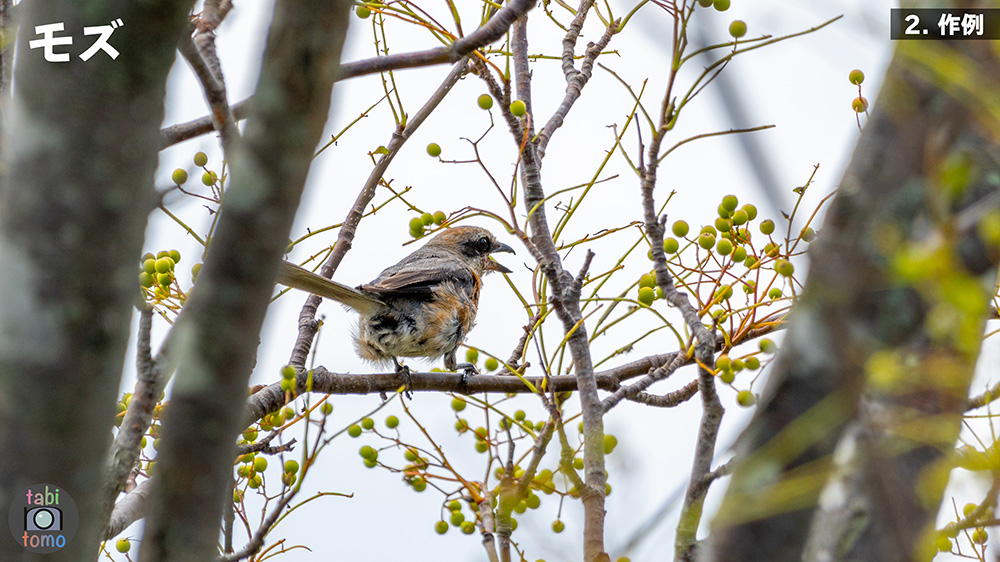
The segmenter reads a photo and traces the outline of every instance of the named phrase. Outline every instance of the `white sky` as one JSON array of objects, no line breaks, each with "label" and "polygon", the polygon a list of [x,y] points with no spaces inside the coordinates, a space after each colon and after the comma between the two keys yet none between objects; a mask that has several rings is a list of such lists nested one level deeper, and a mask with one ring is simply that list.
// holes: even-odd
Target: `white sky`
[{"label": "white sky", "polygon": [[[748,22],[748,38],[799,32],[843,13],[841,20],[819,32],[737,57],[726,71],[754,125],[774,124],[776,128],[755,135],[777,177],[786,212],[794,201],[791,189],[805,182],[816,163],[821,166],[804,204],[809,209],[834,189],[860,132],[849,104],[858,91],[846,78],[853,67],[865,71],[864,93],[872,102],[890,53],[889,10],[895,3],[852,0],[816,2],[734,0],[730,11],[698,10],[712,43],[728,40],[728,23],[738,18]],[[311,548],[284,554],[284,560],[369,559],[438,560],[442,551],[452,560],[482,560],[479,535],[464,536],[453,527],[444,537],[434,534],[442,497],[429,490],[417,495],[386,470],[366,470],[356,452],[361,445],[385,445],[371,436],[354,439],[336,439],[307,479],[308,489],[353,493],[354,499],[324,498],[307,505],[274,533]],[[696,400],[677,409],[663,411],[625,402],[606,416],[605,429],[619,438],[619,448],[607,458],[613,494],[608,498],[606,543],[613,560],[623,553],[620,547],[688,478],[700,408]],[[467,76],[403,149],[385,176],[398,188],[413,186],[406,199],[425,210],[453,212],[469,204],[501,211],[495,189],[474,164],[443,164],[424,153],[427,142],[440,143],[445,160],[468,160],[472,153],[464,138],[478,138],[489,125],[489,116],[474,101],[486,89],[475,76]],[[672,189],[678,192],[666,210],[672,219],[685,218],[694,228],[713,221],[720,198],[729,192],[757,205],[764,217],[781,219],[765,198],[734,139],[725,137],[695,142],[676,151],[660,167],[658,202]],[[595,68],[594,77],[549,146],[542,173],[547,193],[589,181],[613,140],[612,124],[623,125],[633,101],[611,74]],[[316,160],[292,236],[342,221],[372,167],[368,152],[388,142],[395,123],[384,103]],[[599,59],[637,88],[649,77],[644,99],[652,112],[664,92],[670,20],[651,2],[608,47],[619,52]],[[239,2],[219,31],[218,45],[232,103],[252,93],[270,11],[269,3]],[[407,223],[413,214],[397,203],[361,223],[354,246],[335,276],[349,285],[363,284],[410,251]],[[599,176],[618,178],[596,186],[567,230],[565,240],[642,218],[637,180],[619,154]],[[544,496],[541,508],[523,515],[514,538],[526,550],[526,559],[571,560],[580,558],[581,509],[578,502],[565,502],[562,516],[567,530],[558,536],[548,530],[559,508],[553,496]],[[487,280],[476,326],[466,342],[507,357],[527,317],[502,278],[492,277]],[[289,355],[303,294],[293,292],[271,306],[252,384],[273,383]],[[409,405],[432,434],[440,437],[449,457],[471,475],[483,475],[485,457],[474,452],[470,437],[456,437],[448,397],[419,393]],[[340,372],[372,372],[354,354],[348,342],[354,315],[327,301],[319,310],[327,319],[318,341],[315,363]],[[337,84],[327,134],[335,133],[383,95],[379,76],[370,76]],[[204,99],[186,63],[177,62],[170,79],[166,126],[207,114]],[[711,85],[685,112],[667,145],[692,135],[733,128]],[[535,120],[544,122],[563,96],[564,82],[557,60],[533,64]],[[152,216],[146,250],[177,248],[185,255],[179,270],[187,273],[201,251],[181,229],[161,215]],[[501,186],[508,186],[516,154],[506,127],[497,115],[497,125],[480,147],[487,165]],[[211,168],[222,158],[215,137],[206,136],[163,151],[158,178],[164,188],[176,166],[192,170],[191,156],[200,149],[208,153]],[[412,115],[449,70],[447,66],[398,72],[395,81]],[[630,556],[633,561],[663,559],[672,549],[677,508],[673,508]],[[529,255],[495,224],[478,217],[473,223],[489,227],[519,253],[499,256],[519,288],[530,293]],[[559,54],[561,36],[539,7],[532,12],[529,39],[531,53]],[[727,414],[719,439],[721,460],[751,413],[737,406],[731,388],[720,390]],[[593,272],[607,271],[636,237],[634,230],[596,242]],[[371,20],[353,18],[344,60],[373,57]],[[378,406],[379,397],[333,397],[335,428]],[[601,358],[656,323],[648,314],[634,325],[595,342],[595,358]],[[676,349],[676,343],[660,331],[608,366]],[[394,53],[438,46],[428,34],[397,28],[389,43]],[[631,256],[613,285],[622,291],[649,267],[644,248]],[[299,261],[336,241],[336,231],[315,237],[291,254]],[[209,217],[197,202],[176,202],[170,207],[198,227]],[[403,418],[402,437],[425,445],[395,402],[376,416],[378,427],[389,412]],[[694,372],[686,370],[651,390],[664,393],[689,381]],[[540,419],[540,408],[531,398],[518,398],[514,407],[526,409],[530,419]],[[479,16],[478,2],[462,10],[466,34]],[[683,92],[703,63],[696,59],[680,77]],[[577,51],[602,31],[591,17]],[[424,6],[443,21],[449,21],[444,1]],[[566,257],[566,267],[575,273],[584,255],[580,250]],[[958,489],[959,504],[976,499],[972,485]],[[717,484],[710,495],[707,514],[716,506],[723,488]],[[626,149],[636,157],[636,133],[625,136]],[[547,339],[550,349],[561,335],[555,321]],[[384,451],[384,458],[401,466],[401,453]],[[627,5],[611,0],[617,16]],[[553,467],[555,455],[549,454],[542,467]],[[736,387],[746,389],[749,379],[737,379]],[[271,484],[277,484],[278,472],[268,473]],[[660,300],[653,307],[670,316]],[[136,525],[125,535],[142,536]],[[558,218],[550,203],[550,222]]]}]

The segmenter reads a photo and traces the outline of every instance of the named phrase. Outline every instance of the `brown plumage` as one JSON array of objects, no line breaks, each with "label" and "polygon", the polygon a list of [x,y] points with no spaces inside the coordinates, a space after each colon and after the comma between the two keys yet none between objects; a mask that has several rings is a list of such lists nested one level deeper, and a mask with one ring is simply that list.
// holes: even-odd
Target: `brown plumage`
[{"label": "brown plumage", "polygon": [[493,271],[509,273],[508,269],[489,258],[493,252],[513,252],[512,248],[499,242],[487,230],[472,226],[460,226],[445,230],[398,263],[386,269],[370,283],[353,288],[329,280],[286,262],[278,280],[283,284],[335,300],[360,312],[355,342],[356,351],[362,358],[379,363],[391,362],[399,368],[398,357],[423,357],[434,359],[443,356],[445,367],[453,372],[457,369],[456,350],[474,325],[483,275]]}]

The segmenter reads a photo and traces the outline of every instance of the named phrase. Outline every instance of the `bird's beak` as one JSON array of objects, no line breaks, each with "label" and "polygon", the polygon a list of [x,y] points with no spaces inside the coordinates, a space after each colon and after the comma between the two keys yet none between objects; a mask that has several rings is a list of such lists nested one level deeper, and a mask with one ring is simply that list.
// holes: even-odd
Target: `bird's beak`
[{"label": "bird's beak", "polygon": [[496,242],[491,252],[492,253],[502,252],[515,254],[514,250],[509,246],[500,242]]},{"label": "bird's beak", "polygon": [[[491,259],[487,261],[485,271],[496,271],[502,273],[512,273],[512,270]],[[515,254],[514,250],[509,246],[500,242],[496,242],[491,252],[492,253],[502,252]]]}]

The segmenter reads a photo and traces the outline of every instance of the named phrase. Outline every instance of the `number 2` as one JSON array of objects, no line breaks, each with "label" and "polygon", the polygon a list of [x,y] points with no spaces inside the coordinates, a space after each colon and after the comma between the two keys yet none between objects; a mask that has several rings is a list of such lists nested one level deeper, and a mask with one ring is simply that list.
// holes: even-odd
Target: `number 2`
[{"label": "number 2", "polygon": [[919,23],[919,18],[916,14],[912,14],[905,17],[903,21],[908,21],[912,23],[906,28],[904,34],[920,34],[920,31],[916,28]]}]

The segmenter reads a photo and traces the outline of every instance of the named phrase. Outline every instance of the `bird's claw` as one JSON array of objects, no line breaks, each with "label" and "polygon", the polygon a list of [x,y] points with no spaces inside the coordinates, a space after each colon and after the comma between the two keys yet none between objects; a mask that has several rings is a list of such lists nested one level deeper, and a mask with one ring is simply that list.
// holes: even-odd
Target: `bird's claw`
[{"label": "bird's claw", "polygon": [[412,376],[409,367],[396,362],[396,376],[402,379],[404,384],[403,392],[405,397],[412,400],[412,395],[410,389],[412,386]]},{"label": "bird's claw", "polygon": [[462,393],[468,395],[469,393],[469,384],[471,376],[480,374],[477,368],[473,363],[461,363],[456,365],[455,371],[460,372],[461,376],[460,384]]}]

